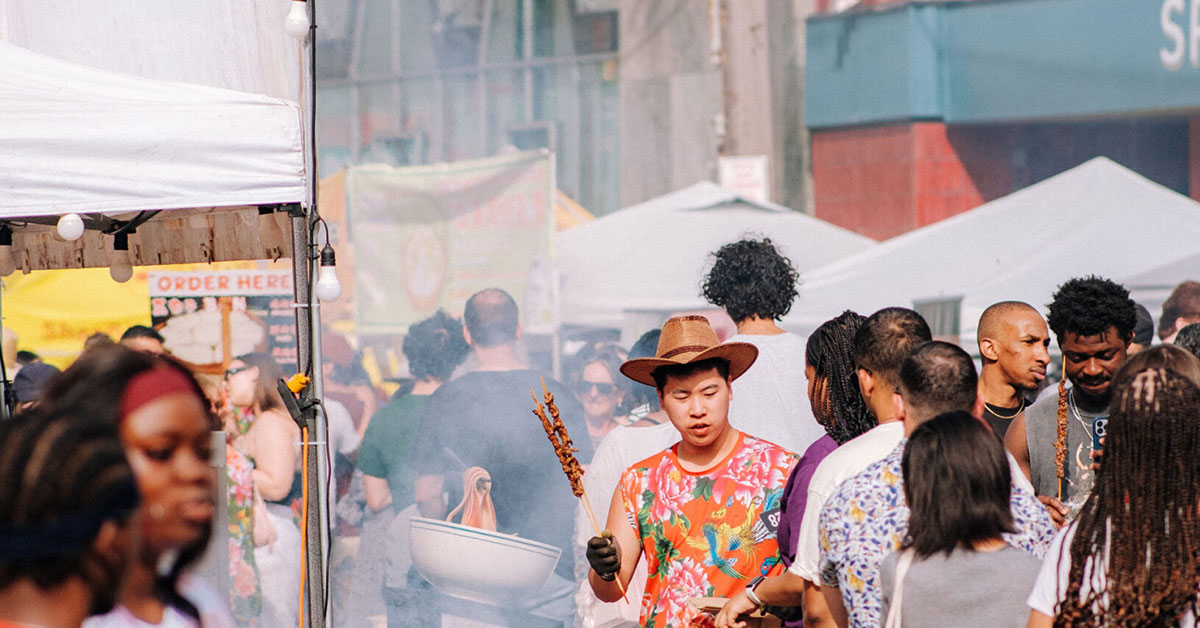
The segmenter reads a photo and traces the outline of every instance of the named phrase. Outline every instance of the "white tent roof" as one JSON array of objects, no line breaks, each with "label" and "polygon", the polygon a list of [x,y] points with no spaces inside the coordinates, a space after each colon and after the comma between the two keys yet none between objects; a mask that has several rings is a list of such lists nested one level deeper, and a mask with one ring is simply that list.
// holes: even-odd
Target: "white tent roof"
[{"label": "white tent roof", "polygon": [[1025,301],[1044,311],[1058,285],[1073,277],[1093,274],[1121,281],[1173,259],[1200,252],[1200,204],[1151,181],[1106,158],[1095,158],[1073,169],[965,213],[888,240],[876,248],[806,274],[800,298],[785,323],[794,328],[807,331],[848,308],[866,314],[887,306],[912,306],[914,301],[962,296],[960,337],[964,345],[973,347],[978,317],[988,305],[1001,300]]},{"label": "white tent roof", "polygon": [[735,241],[749,234],[770,237],[798,269],[814,268],[874,246],[874,241],[818,219],[774,204],[751,202],[715,184],[705,181],[614,213],[587,224],[559,233],[557,258],[563,284],[561,297],[564,323],[619,326],[627,313],[663,313],[709,307],[700,295],[700,283],[710,263],[708,255],[726,243]]},{"label": "white tent roof", "polygon": [[[148,0],[98,3],[87,0],[0,0],[0,219],[46,217],[71,212],[127,220],[146,210],[192,210],[165,214],[139,227],[129,240],[134,264],[253,259],[288,253],[291,244],[285,239],[283,250],[265,251],[256,236],[256,206],[303,202],[306,186],[300,107],[287,99],[299,98],[299,44],[286,36],[281,25],[289,3],[270,0],[216,0],[185,6]],[[37,222],[14,222],[14,254],[24,269],[107,265],[112,239],[90,229],[78,243],[55,242]]]},{"label": "white tent roof", "polygon": [[300,202],[305,190],[299,110],[296,104],[263,96],[203,86],[164,82],[101,71],[39,55],[0,41],[0,181],[0,216],[56,215],[69,212],[111,212]]}]

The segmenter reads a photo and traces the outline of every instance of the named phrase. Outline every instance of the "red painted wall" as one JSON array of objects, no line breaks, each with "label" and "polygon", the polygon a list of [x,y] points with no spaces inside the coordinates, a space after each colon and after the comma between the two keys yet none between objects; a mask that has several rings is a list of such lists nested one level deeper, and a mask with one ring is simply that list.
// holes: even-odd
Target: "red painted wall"
[{"label": "red painted wall", "polygon": [[968,210],[1011,189],[1011,173],[1004,169],[990,139],[970,137],[964,141],[971,147],[964,156],[957,152],[945,125],[937,122],[916,123],[863,128],[813,131],[812,148],[815,212],[818,217],[879,240],[885,239]]},{"label": "red painted wall", "polygon": [[880,241],[957,214],[1060,173],[1097,156],[1106,156],[1161,184],[1200,200],[1200,119],[1125,120],[965,126],[947,126],[936,121],[856,128],[811,131],[815,215]]}]

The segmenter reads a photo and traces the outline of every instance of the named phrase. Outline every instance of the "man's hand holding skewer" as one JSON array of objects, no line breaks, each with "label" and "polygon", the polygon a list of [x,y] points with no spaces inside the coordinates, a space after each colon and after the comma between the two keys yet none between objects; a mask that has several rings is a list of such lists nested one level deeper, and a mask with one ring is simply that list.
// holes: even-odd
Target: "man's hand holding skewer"
[{"label": "man's hand holding skewer", "polygon": [[589,540],[587,545],[586,556],[592,568],[602,580],[613,581],[621,566],[619,547],[611,532],[606,530]]}]

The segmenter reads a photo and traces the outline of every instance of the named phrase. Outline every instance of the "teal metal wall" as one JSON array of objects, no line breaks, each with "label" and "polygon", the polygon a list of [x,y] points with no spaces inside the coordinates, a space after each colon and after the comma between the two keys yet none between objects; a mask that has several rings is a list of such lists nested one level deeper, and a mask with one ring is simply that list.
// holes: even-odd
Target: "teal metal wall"
[{"label": "teal metal wall", "polygon": [[806,117],[809,127],[822,128],[929,119],[957,123],[1070,119],[1101,116],[1135,116],[1200,111],[1200,25],[1192,34],[1193,6],[1200,12],[1200,3],[1184,0],[978,0],[971,2],[911,3],[887,10],[855,12],[810,18],[807,29]]}]

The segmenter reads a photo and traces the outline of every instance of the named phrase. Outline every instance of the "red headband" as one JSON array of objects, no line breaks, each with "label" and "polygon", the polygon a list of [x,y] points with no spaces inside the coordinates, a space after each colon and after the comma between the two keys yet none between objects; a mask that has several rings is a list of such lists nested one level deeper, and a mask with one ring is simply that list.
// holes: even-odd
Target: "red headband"
[{"label": "red headband", "polygon": [[158,366],[142,372],[134,376],[126,387],[120,402],[120,415],[123,419],[147,404],[168,395],[183,392],[195,395],[197,390],[194,385],[185,374],[178,369],[165,366]]}]

